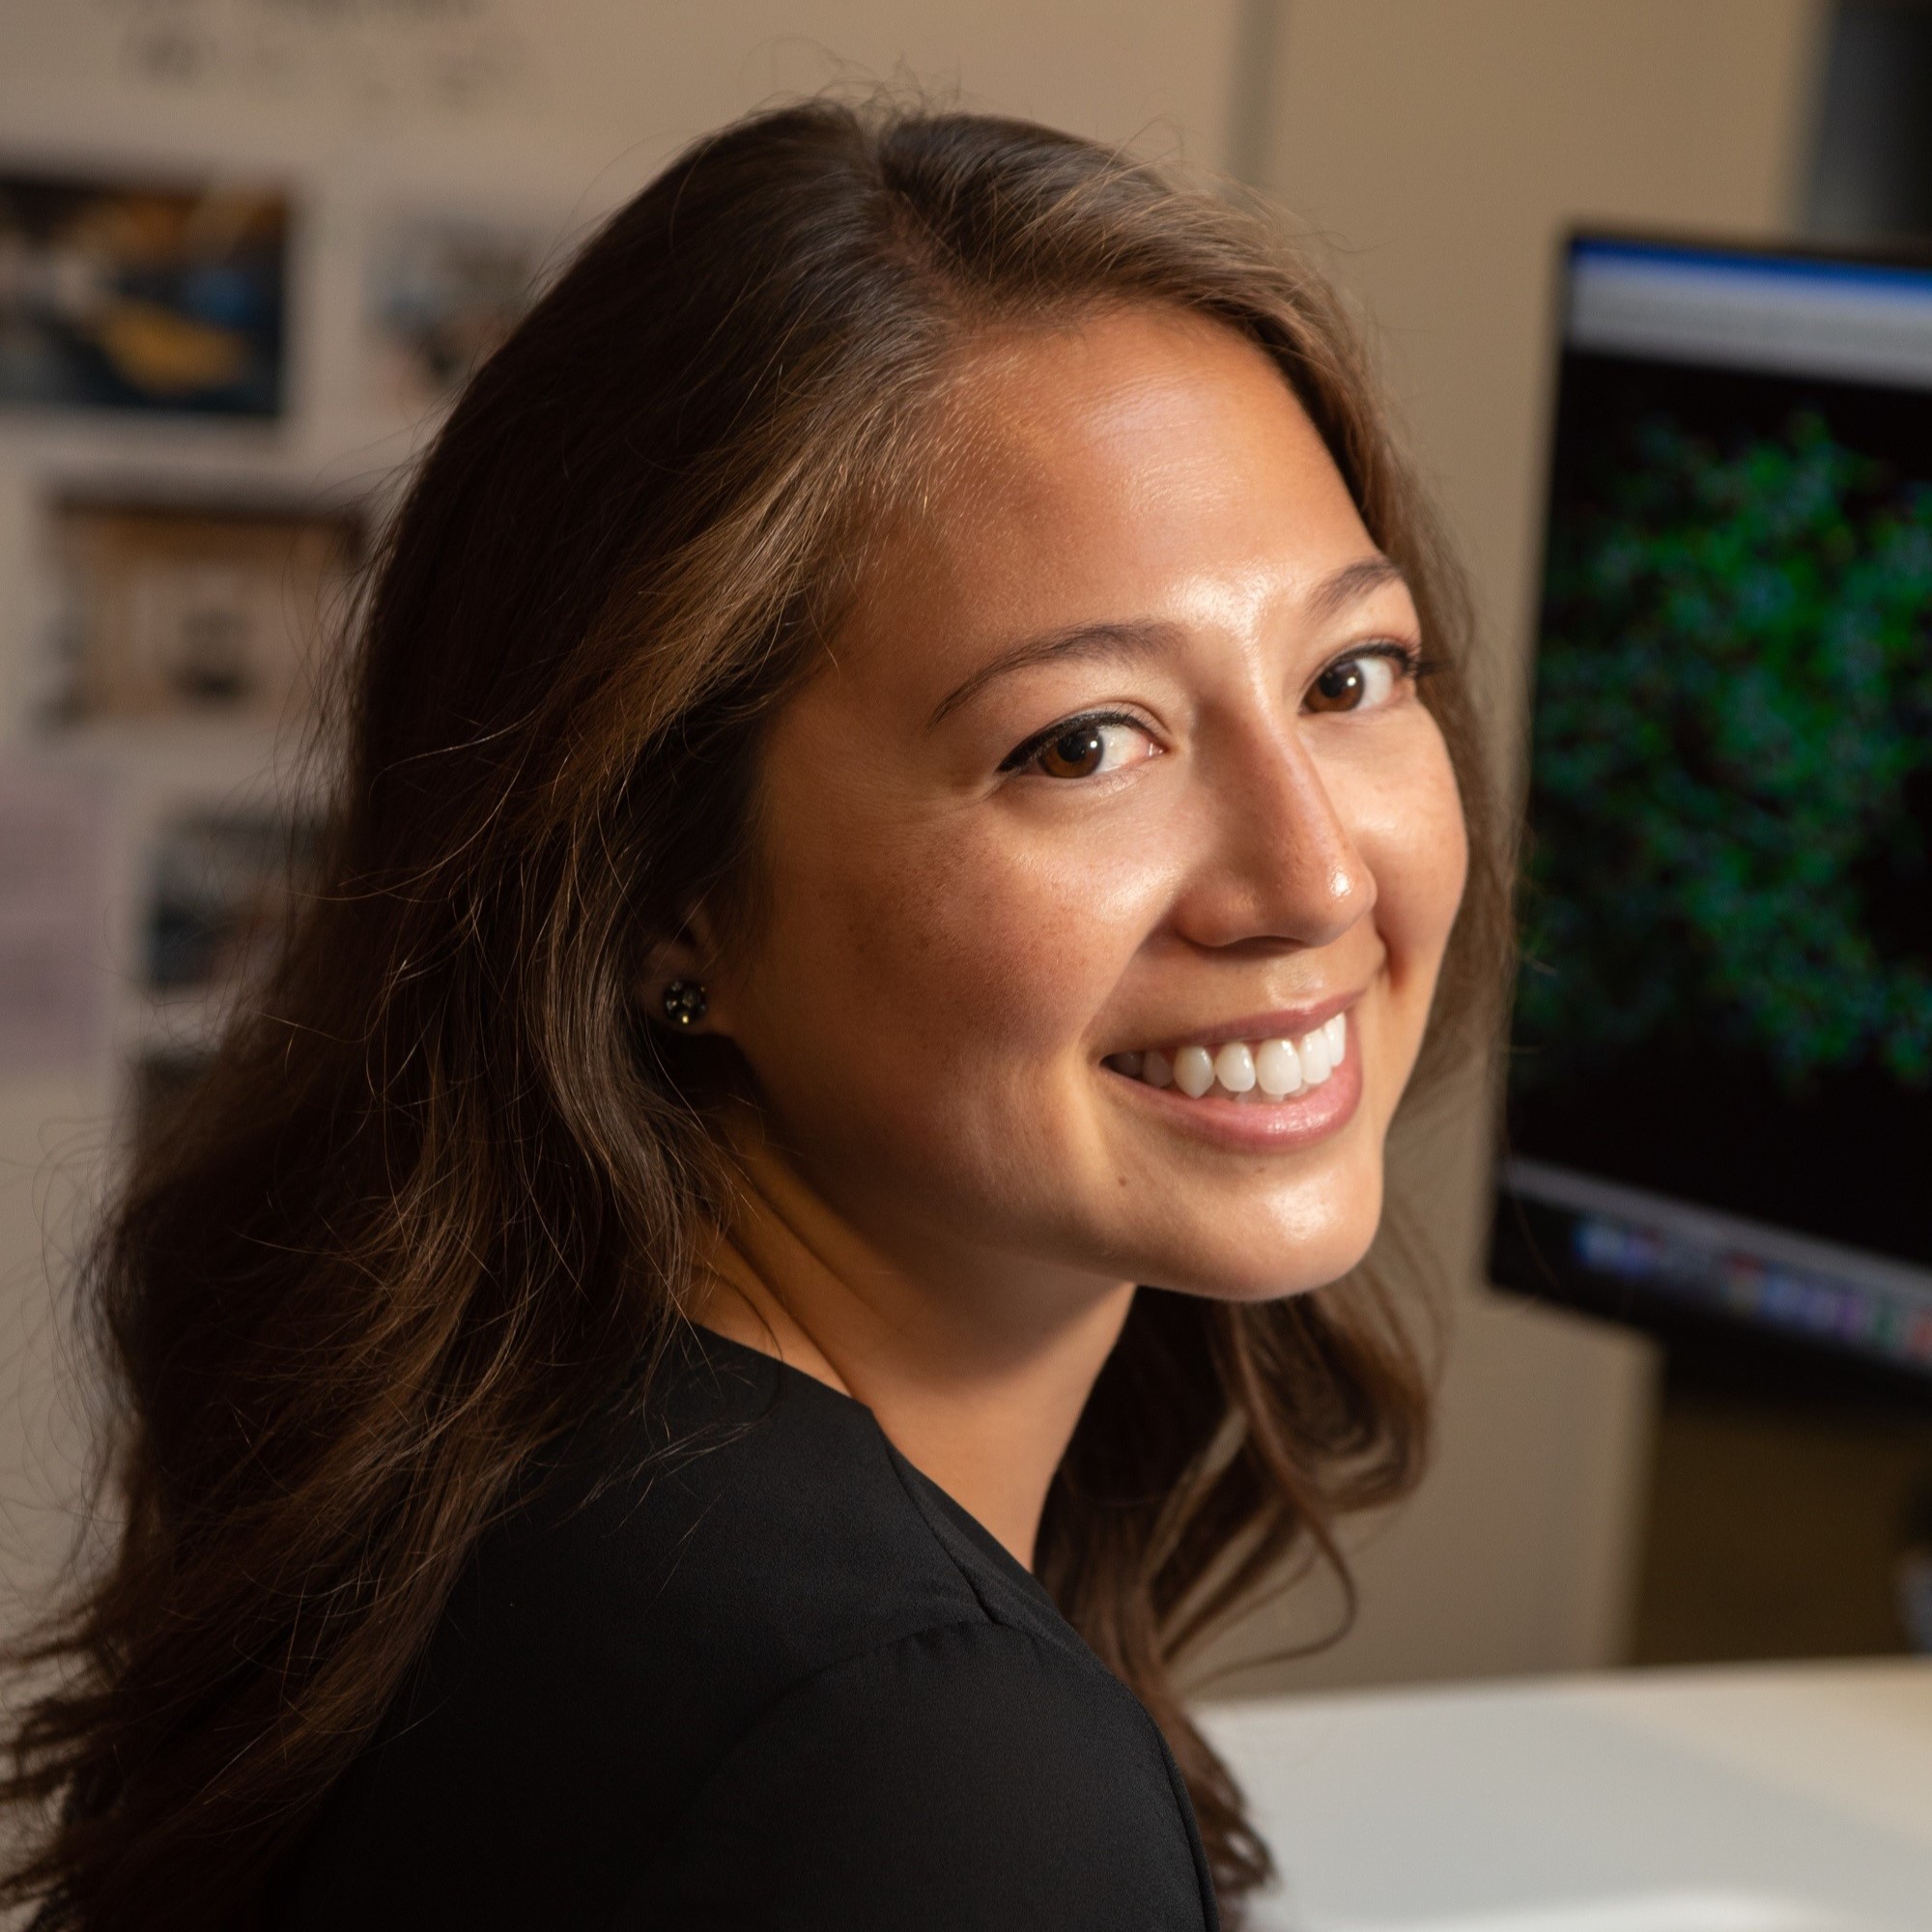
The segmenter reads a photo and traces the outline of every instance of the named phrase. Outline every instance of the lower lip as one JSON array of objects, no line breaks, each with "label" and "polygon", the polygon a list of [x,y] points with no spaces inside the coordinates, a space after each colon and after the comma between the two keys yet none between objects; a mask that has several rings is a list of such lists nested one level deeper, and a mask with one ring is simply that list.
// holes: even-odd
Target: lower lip
[{"label": "lower lip", "polygon": [[1339,1131],[1353,1116],[1361,1098],[1362,1083],[1357,1033],[1351,1026],[1346,1056],[1324,1083],[1296,1096],[1277,1101],[1246,1102],[1218,1096],[1193,1099],[1174,1089],[1158,1089],[1140,1079],[1103,1066],[1102,1072],[1126,1092],[1122,1097],[1151,1109],[1157,1119],[1213,1146],[1234,1151],[1271,1152],[1290,1151],[1320,1141]]}]

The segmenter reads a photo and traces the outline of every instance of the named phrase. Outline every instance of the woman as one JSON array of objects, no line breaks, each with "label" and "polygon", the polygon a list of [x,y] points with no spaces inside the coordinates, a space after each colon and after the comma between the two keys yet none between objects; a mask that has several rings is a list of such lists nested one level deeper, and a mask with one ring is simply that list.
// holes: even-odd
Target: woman
[{"label": "woman", "polygon": [[1497,901],[1468,729],[1447,666],[1461,646],[1449,580],[1331,300],[1249,220],[1086,144],[1032,126],[814,104],[754,118],[696,146],[607,225],[461,398],[394,524],[362,627],[331,875],[176,1130],[130,1179],[93,1277],[125,1407],[117,1548],[49,1648],[66,1674],[26,1719],[14,1793],[62,1804],[16,1888],[50,1926],[1205,1927],[1267,1874],[1235,1788],[1177,1701],[1176,1656],[1343,1510],[1395,1494],[1419,1458],[1423,1390],[1410,1351],[1358,1270],[1380,1217],[1383,1138],[1420,1055],[1438,1066],[1493,979]]}]

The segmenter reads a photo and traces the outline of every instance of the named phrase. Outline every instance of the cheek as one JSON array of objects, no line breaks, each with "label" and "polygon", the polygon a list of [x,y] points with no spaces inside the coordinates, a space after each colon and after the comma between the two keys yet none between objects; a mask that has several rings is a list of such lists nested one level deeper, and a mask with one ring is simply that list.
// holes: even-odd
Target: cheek
[{"label": "cheek", "polygon": [[1391,733],[1373,758],[1351,772],[1351,832],[1377,883],[1375,922],[1386,954],[1390,989],[1401,1017],[1419,1035],[1463,893],[1467,867],[1466,835],[1453,768],[1435,722],[1417,707],[1401,733]]},{"label": "cheek", "polygon": [[1148,903],[1162,888],[1143,858],[1082,851],[1075,840],[1028,839],[1012,818],[980,805],[970,811],[895,814],[877,799],[822,799],[813,812],[797,814],[766,854],[774,893],[756,959],[738,998],[740,1042],[774,1101],[785,1111],[819,1107],[835,1094],[897,1130],[954,1139],[980,1122],[1005,1132],[1029,1095],[1044,1098],[1057,1079],[1084,1064],[1088,1029],[1145,934]]}]

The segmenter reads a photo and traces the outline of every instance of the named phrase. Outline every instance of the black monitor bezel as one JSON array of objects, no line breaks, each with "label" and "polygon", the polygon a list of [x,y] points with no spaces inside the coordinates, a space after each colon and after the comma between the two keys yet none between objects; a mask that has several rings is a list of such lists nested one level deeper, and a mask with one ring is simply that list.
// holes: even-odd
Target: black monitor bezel
[{"label": "black monitor bezel", "polygon": [[[1537,1238],[1536,1224],[1566,1212],[1524,1201],[1507,1187],[1502,1171],[1509,1151],[1507,1078],[1494,1081],[1496,1160],[1486,1256],[1491,1286],[1589,1319],[1648,1334],[1663,1348],[1670,1378],[1708,1388],[1799,1402],[1880,1406],[1915,1415],[1932,1412],[1932,1372],[1918,1371],[1843,1343],[1800,1334],[1586,1271],[1568,1258],[1568,1243]],[[1561,231],[1552,254],[1552,304],[1543,399],[1542,525],[1522,692],[1525,742],[1515,804],[1521,823],[1533,776],[1526,747],[1527,721],[1533,716],[1538,640],[1536,627],[1548,562],[1555,451],[1574,259],[1579,246],[1594,244],[1707,255],[1746,262],[1800,261],[1932,272],[1932,243],[1904,240],[1864,242],[1814,237],[1740,238],[1700,231],[1577,223]]]}]

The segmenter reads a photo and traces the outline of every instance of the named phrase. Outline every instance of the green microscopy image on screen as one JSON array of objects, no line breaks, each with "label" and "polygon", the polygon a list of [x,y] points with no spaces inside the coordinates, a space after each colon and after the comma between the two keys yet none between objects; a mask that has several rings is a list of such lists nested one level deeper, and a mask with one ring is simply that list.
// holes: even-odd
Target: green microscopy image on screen
[{"label": "green microscopy image on screen", "polygon": [[1523,947],[1510,1058],[1510,1137],[1515,1153],[1905,1260],[1932,1256],[1932,390],[1916,397],[1850,383],[1699,368],[1573,350],[1565,355],[1535,674],[1528,837],[1519,906]]},{"label": "green microscopy image on screen", "polygon": [[1927,821],[1909,807],[1932,782],[1932,659],[1924,640],[1932,595],[1932,489],[1842,443],[1813,411],[1726,450],[1659,410],[1631,424],[1623,449],[1552,534],[1535,715],[1535,838],[1527,857],[1520,1035],[1536,1045],[1516,1066],[1526,1091],[1575,1080],[1635,1052],[1725,1046],[1751,1057],[1796,1096],[1824,1073],[1872,1065],[1909,1087],[1932,1083],[1932,969],[1906,930],[1932,888]]}]

